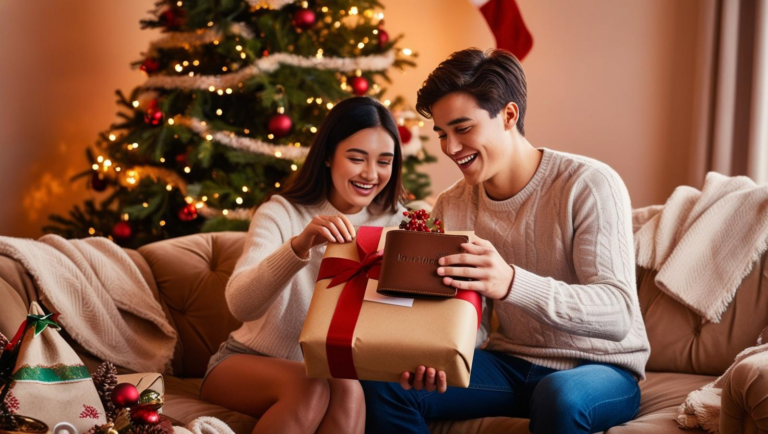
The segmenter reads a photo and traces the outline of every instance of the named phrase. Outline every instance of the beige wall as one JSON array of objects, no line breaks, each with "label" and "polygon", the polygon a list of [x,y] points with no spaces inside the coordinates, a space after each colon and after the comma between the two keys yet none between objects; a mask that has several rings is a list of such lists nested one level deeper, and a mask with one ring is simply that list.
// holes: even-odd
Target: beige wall
[{"label": "beige wall", "polygon": [[[635,206],[663,202],[675,186],[686,182],[691,159],[694,61],[700,0],[579,0],[517,0],[534,37],[534,49],[524,62],[529,82],[529,110],[526,117],[527,136],[533,144],[594,157],[612,165],[626,181]],[[71,185],[67,178],[85,167],[83,151],[115,118],[114,89],[129,91],[143,80],[141,73],[128,67],[158,34],[140,30],[138,22],[155,1],[149,0],[118,2],[83,0],[76,2],[0,2],[4,25],[0,27],[0,164],[0,197],[5,205],[0,212],[0,235],[36,237],[50,212],[64,212],[87,195],[81,184]],[[418,68],[391,74],[395,82],[391,94],[402,94],[413,104],[416,91],[430,70],[451,52],[470,46],[490,48],[494,41],[479,12],[466,0],[385,0],[387,29],[391,35],[405,33],[404,45],[420,53]],[[461,175],[451,162],[443,158],[430,168],[435,192],[445,188]],[[424,132],[433,139],[426,146],[442,157],[429,125]]]},{"label": "beige wall", "polygon": [[[686,182],[692,158],[695,63],[700,7],[712,0],[517,0],[534,40],[533,49],[523,62],[528,81],[529,103],[525,121],[527,138],[535,145],[589,156],[605,162],[617,170],[627,184],[634,207],[664,202],[675,187]],[[451,52],[470,46],[489,49],[494,41],[480,14],[465,0],[419,2],[412,14],[400,12],[417,3],[409,0],[387,0],[389,28],[405,33],[404,45],[420,53],[418,70],[396,79],[395,88],[415,103],[415,92],[428,73]],[[458,169],[444,156],[431,170],[435,192],[441,191],[461,176]],[[425,131],[432,139],[428,146],[439,154],[439,146],[429,124]]]}]

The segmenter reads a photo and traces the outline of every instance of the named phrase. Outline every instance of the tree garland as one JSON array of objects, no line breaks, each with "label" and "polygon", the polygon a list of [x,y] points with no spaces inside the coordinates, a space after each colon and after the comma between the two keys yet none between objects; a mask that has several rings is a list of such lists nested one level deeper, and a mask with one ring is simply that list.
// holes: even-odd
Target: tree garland
[{"label": "tree garland", "polygon": [[377,71],[389,69],[395,62],[395,52],[391,50],[384,54],[353,58],[329,57],[306,57],[285,53],[276,53],[257,60],[252,64],[236,72],[222,75],[178,76],[164,76],[160,75],[149,77],[142,87],[147,88],[180,89],[191,90],[193,89],[204,90],[212,87],[216,89],[233,88],[247,79],[260,74],[268,74],[274,72],[282,65],[289,65],[297,67],[336,70],[347,73],[359,70],[364,71]]}]

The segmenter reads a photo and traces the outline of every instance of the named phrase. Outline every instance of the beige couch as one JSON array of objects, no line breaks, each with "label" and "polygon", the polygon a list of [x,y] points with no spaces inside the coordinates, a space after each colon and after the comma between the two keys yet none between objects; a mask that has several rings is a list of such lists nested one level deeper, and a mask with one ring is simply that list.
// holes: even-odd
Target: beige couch
[{"label": "beige couch", "polygon": [[[250,433],[257,419],[199,400],[201,379],[210,356],[239,323],[229,314],[224,297],[225,285],[241,252],[244,236],[241,232],[195,235],[156,243],[128,252],[140,269],[180,336],[173,363],[174,376],[166,375],[166,397],[165,414],[185,424],[202,414],[224,419],[238,434]],[[641,411],[635,420],[626,425],[610,429],[608,433],[679,433],[675,419],[677,408],[689,392],[711,381],[724,372],[739,351],[754,344],[761,330],[768,325],[768,272],[764,255],[745,280],[720,324],[707,323],[699,316],[659,291],[653,283],[653,272],[638,271],[638,291],[652,349],[647,368],[647,380],[641,383],[642,394]],[[768,432],[768,355],[746,360],[735,369],[732,382],[724,389],[722,400],[723,411],[722,432]],[[25,316],[30,302],[39,298],[39,291],[21,265],[7,257],[0,256],[0,333],[11,336]],[[507,418],[487,418],[474,420],[432,423],[433,433],[504,433],[527,432],[528,420]],[[92,371],[100,363],[77,346],[73,345]]]}]

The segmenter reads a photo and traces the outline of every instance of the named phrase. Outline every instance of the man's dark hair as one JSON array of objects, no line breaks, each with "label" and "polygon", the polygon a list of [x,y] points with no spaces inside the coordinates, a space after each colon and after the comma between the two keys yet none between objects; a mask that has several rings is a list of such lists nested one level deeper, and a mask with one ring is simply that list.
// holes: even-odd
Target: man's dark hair
[{"label": "man's dark hair", "polygon": [[428,119],[432,117],[431,106],[441,98],[453,92],[462,92],[472,95],[480,107],[488,112],[491,118],[495,118],[510,101],[516,103],[519,109],[519,118],[516,125],[520,133],[524,136],[524,119],[526,108],[526,78],[520,62],[513,54],[505,50],[493,49],[483,52],[475,48],[470,48],[454,53],[431,73],[418,92],[416,110]]}]

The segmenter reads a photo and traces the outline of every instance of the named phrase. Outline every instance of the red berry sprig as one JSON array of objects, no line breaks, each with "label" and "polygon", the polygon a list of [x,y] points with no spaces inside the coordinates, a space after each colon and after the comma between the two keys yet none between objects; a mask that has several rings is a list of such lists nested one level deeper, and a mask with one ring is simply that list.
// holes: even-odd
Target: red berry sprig
[{"label": "red berry sprig", "polygon": [[403,220],[398,227],[403,230],[422,232],[440,233],[444,233],[444,230],[442,226],[442,222],[438,219],[430,219],[430,213],[423,209],[413,211],[404,211],[403,214],[409,220]]}]

